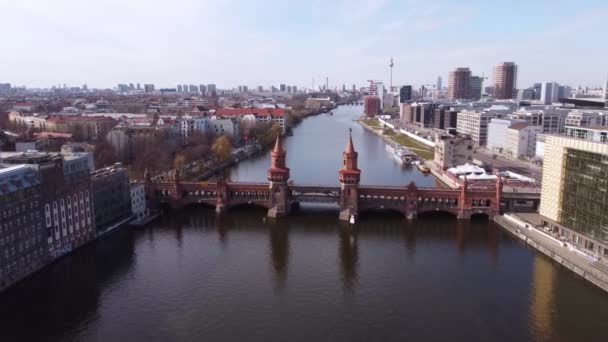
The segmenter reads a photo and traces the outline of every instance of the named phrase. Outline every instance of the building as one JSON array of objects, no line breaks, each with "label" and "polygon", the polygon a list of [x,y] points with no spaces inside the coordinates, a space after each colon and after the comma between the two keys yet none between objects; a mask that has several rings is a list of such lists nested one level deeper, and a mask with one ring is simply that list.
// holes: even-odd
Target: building
[{"label": "building", "polygon": [[447,97],[452,100],[463,99],[470,99],[471,83],[470,85],[471,77],[471,72],[469,68],[460,67],[449,73],[448,84],[448,88]]},{"label": "building", "polygon": [[218,93],[217,92],[216,85],[214,84],[208,84],[207,87],[207,92],[209,96],[213,96]]},{"label": "building", "polygon": [[330,108],[333,107],[333,102],[332,102],[330,97],[318,98],[311,97],[306,100],[305,105],[306,108],[312,110],[318,110],[326,108]]},{"label": "building", "polygon": [[90,184],[89,153],[53,154],[33,151],[24,153],[10,152],[0,154],[3,164],[26,164],[35,170],[40,180],[41,199],[40,204],[43,209],[44,218],[43,222],[47,233],[48,251],[51,259],[56,259],[92,240],[96,237],[92,221],[93,209],[90,197]]},{"label": "building", "polygon": [[543,84],[542,82],[541,95],[541,101],[545,104],[551,104],[558,101],[559,95],[559,84],[554,82],[544,82]]},{"label": "building", "polygon": [[371,80],[369,81],[368,96],[374,96],[379,98],[380,102],[379,107],[380,109],[384,108],[383,99],[384,101],[384,87],[382,82],[378,81],[373,81]]},{"label": "building", "polygon": [[568,243],[592,256],[608,258],[608,143],[577,139],[569,137],[548,135],[545,139],[542,188],[540,210],[544,225],[550,227],[554,233],[558,234]]},{"label": "building", "polygon": [[216,119],[235,119],[237,120],[234,134],[238,135],[239,132],[238,127],[239,121],[252,121],[257,124],[257,123],[276,125],[280,126],[283,133],[286,133],[287,128],[286,121],[286,114],[285,109],[281,108],[218,108],[213,114]]},{"label": "building", "polygon": [[608,126],[589,127],[569,126],[565,126],[565,135],[568,137],[605,143],[608,142]]},{"label": "building", "polygon": [[144,84],[144,92],[147,93],[153,93],[155,91],[155,87],[154,84]]},{"label": "building", "polygon": [[470,137],[466,136],[459,136],[444,134],[437,134],[435,138],[435,149],[434,162],[437,168],[444,170],[468,163],[472,161],[474,151],[473,147],[474,143]]},{"label": "building", "polygon": [[493,96],[496,99],[512,99],[516,96],[517,76],[517,65],[512,62],[504,62],[494,66],[494,81],[493,85],[494,89]]},{"label": "building", "polygon": [[364,99],[364,110],[365,114],[369,117],[373,117],[378,115],[380,114],[381,102],[380,98],[377,96],[365,96]]},{"label": "building", "polygon": [[458,112],[455,108],[448,106],[444,105],[440,105],[434,109],[434,114],[433,127],[438,129],[445,130],[449,128],[457,128],[457,120]]},{"label": "building", "polygon": [[0,291],[38,270],[49,262],[48,253],[47,233],[43,225],[44,221],[42,211],[43,204],[39,178],[34,169],[26,165],[0,165],[0,213],[2,217],[0,224]]},{"label": "building", "polygon": [[527,108],[523,107],[516,111],[507,115],[508,119],[525,121],[529,126],[542,126],[543,133],[550,134],[558,134],[563,132],[566,117],[568,113],[568,110],[559,109],[549,106],[538,109],[531,107]]},{"label": "building", "polygon": [[400,86],[399,99],[399,103],[401,104],[406,103],[411,100],[412,100],[412,86],[410,85],[405,85],[401,87]]},{"label": "building", "polygon": [[488,131],[487,148],[494,152],[503,153],[507,146],[507,131],[510,126],[514,123],[524,121],[505,119],[492,118],[488,124]]},{"label": "building", "polygon": [[435,116],[435,109],[439,104],[430,102],[414,102],[412,103],[402,104],[401,107],[400,117],[403,122],[408,125],[413,126],[420,128],[431,128],[435,126],[434,122]]},{"label": "building", "polygon": [[492,118],[501,117],[503,116],[491,111],[462,110],[462,111],[458,113],[457,126],[457,133],[464,135],[469,135],[477,146],[484,146],[487,144],[488,128],[489,123]]},{"label": "building", "polygon": [[91,173],[91,181],[92,195],[95,211],[94,222],[95,228],[98,234],[102,234],[116,226],[131,219],[133,213],[131,206],[131,187],[129,179],[128,170],[119,163],[115,165],[99,169]]},{"label": "building", "polygon": [[477,76],[471,76],[470,81],[470,97],[468,97],[472,100],[477,100],[481,99],[482,93],[483,81],[483,77]]},{"label": "building", "polygon": [[146,219],[149,215],[149,211],[147,208],[145,192],[145,187],[144,183],[132,182],[130,190],[131,204],[132,213],[136,222],[141,222]]},{"label": "building", "polygon": [[565,126],[589,127],[600,126],[608,126],[608,111],[581,110],[573,110],[567,114],[565,121]]},{"label": "building", "polygon": [[280,84],[279,88],[280,92],[286,92],[286,85],[284,84]]},{"label": "building", "polygon": [[530,126],[524,122],[517,122],[511,124],[506,131],[506,147],[504,151],[506,155],[515,158],[523,159],[524,158],[532,158],[535,156],[536,138],[538,134],[542,133],[542,128],[539,126]]},{"label": "building", "polygon": [[440,76],[438,76],[437,80],[436,89],[439,91],[443,90],[442,89],[442,77]]}]

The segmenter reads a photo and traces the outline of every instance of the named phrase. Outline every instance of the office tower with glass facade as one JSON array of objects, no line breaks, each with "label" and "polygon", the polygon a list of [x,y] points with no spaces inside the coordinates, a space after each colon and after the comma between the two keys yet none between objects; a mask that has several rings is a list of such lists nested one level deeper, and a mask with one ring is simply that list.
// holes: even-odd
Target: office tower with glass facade
[{"label": "office tower with glass facade", "polygon": [[545,139],[542,189],[540,211],[545,225],[552,228],[553,232],[557,233],[574,246],[596,257],[608,257],[608,143],[562,136],[547,135]]}]

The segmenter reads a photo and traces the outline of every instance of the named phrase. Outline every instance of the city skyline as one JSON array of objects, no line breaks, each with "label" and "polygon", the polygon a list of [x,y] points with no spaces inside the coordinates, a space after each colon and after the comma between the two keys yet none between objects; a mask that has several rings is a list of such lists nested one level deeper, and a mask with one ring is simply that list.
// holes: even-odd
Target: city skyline
[{"label": "city skyline", "polygon": [[317,0],[296,4],[278,1],[222,2],[179,0],[170,3],[133,0],[127,4],[114,0],[83,4],[77,1],[65,0],[51,3],[27,0],[2,5],[10,16],[0,24],[3,32],[12,32],[4,38],[10,52],[0,56],[2,82],[37,88],[60,84],[79,85],[86,84],[94,88],[110,88],[125,82],[153,83],[160,87],[182,84],[215,83],[221,88],[277,84],[288,82],[310,89],[313,77],[317,86],[328,77],[331,89],[344,83],[362,85],[370,78],[389,83],[390,73],[388,63],[392,55],[395,61],[393,84],[434,84],[438,74],[445,80],[449,72],[457,67],[469,67],[474,75],[485,74],[491,81],[493,65],[510,60],[518,64],[518,88],[530,86],[535,82],[552,81],[573,86],[599,86],[604,83],[608,69],[601,57],[608,53],[608,47],[597,43],[589,33],[599,30],[603,19],[608,15],[608,6],[599,1],[586,1],[584,6],[564,1],[526,3],[518,2],[503,7],[476,1],[455,5],[445,1],[339,1],[326,4]]}]

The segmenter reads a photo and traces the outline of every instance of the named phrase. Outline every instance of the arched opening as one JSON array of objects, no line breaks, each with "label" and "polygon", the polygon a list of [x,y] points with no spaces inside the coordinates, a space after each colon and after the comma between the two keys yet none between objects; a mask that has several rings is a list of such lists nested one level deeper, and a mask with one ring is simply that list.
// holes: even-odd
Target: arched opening
[{"label": "arched opening", "polygon": [[471,220],[480,221],[488,221],[489,219],[489,214],[487,213],[483,213],[479,212],[481,213],[472,213],[470,218]]},{"label": "arched opening", "polygon": [[420,219],[453,219],[458,218],[456,214],[452,212],[444,210],[426,210],[428,211],[419,212],[417,216],[419,220]]}]

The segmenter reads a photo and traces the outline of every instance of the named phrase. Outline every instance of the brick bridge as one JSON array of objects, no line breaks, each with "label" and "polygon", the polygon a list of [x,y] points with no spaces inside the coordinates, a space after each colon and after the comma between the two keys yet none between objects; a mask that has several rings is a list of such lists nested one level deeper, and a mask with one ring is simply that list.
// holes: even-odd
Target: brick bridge
[{"label": "brick bridge", "polygon": [[198,182],[182,180],[178,170],[171,172],[169,176],[152,178],[146,173],[146,191],[149,199],[157,204],[169,204],[173,209],[195,204],[207,204],[215,207],[218,213],[224,212],[228,208],[244,204],[251,204],[268,208],[268,217],[276,217],[288,214],[293,205],[301,203],[337,203],[340,209],[340,220],[347,220],[363,211],[382,209],[401,212],[410,220],[421,214],[438,211],[451,213],[460,219],[466,219],[475,214],[482,214],[492,217],[499,212],[502,193],[502,181],[499,177],[497,182],[480,181],[470,182],[465,179],[460,189],[436,188],[419,188],[413,182],[406,186],[385,186],[359,185],[361,172],[357,167],[358,153],[355,151],[351,135],[349,137],[346,149],[343,153],[343,167],[338,171],[340,186],[308,185],[299,185],[289,180],[290,172],[286,165],[286,153],[282,148],[281,137],[277,138],[275,146],[271,153],[272,161],[268,173],[268,182],[253,183],[249,182],[232,182],[221,179],[215,182]]}]

